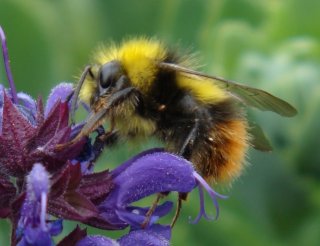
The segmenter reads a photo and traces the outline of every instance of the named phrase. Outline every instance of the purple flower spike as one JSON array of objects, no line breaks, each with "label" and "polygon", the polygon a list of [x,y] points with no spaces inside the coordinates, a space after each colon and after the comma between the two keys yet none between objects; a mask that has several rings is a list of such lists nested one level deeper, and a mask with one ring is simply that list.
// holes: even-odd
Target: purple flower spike
[{"label": "purple flower spike", "polygon": [[18,244],[19,246],[30,245],[53,245],[52,236],[57,235],[62,231],[62,221],[60,220],[52,222],[47,222],[47,211],[48,195],[50,187],[49,180],[49,175],[45,168],[39,163],[35,163],[30,173],[27,178],[27,191],[26,198],[21,210],[21,215],[20,219],[18,223],[17,233],[17,238],[20,239]]},{"label": "purple flower spike", "polygon": [[[134,227],[143,222],[145,218],[146,209],[131,209],[130,204],[143,198],[156,193],[173,191],[180,192],[190,192],[196,185],[196,180],[193,175],[194,171],[191,163],[182,158],[158,149],[154,149],[142,153],[126,162],[112,172],[113,180],[115,187],[104,202],[99,207],[102,217],[109,221],[116,224],[121,224],[125,227],[126,223]],[[171,205],[165,204],[163,210],[158,207],[158,211],[156,210],[151,219],[153,221],[171,211],[165,207]]]},{"label": "purple flower spike", "polygon": [[[214,220],[218,219],[219,215],[219,205],[217,199],[217,198],[224,199],[229,198],[214,191],[202,177],[196,172],[193,173],[195,179],[197,180],[199,192],[200,208],[199,214],[198,215],[195,220],[191,222],[193,224],[198,223],[201,218],[202,217],[203,217],[208,220]],[[207,191],[211,198],[214,205],[216,209],[216,215],[217,216],[213,217],[208,216],[205,210],[204,199],[203,188]]]},{"label": "purple flower spike", "polygon": [[[51,92],[48,98],[45,110],[45,117],[47,117],[49,113],[58,101],[59,102],[66,102],[68,98],[68,96],[70,96],[73,90],[73,85],[70,83],[61,83],[59,84],[51,90]],[[70,109],[70,104],[69,107]]]}]

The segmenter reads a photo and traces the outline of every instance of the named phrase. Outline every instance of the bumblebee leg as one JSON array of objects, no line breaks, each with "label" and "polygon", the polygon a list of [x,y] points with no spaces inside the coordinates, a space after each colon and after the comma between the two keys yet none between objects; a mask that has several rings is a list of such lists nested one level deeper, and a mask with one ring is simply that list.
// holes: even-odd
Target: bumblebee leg
[{"label": "bumblebee leg", "polygon": [[182,201],[185,201],[187,198],[188,193],[179,193],[178,198],[177,206],[175,214],[173,218],[170,226],[172,227],[170,228],[173,228],[180,214],[180,213],[182,206]]},{"label": "bumblebee leg", "polygon": [[[190,157],[192,152],[191,147],[192,149],[195,140],[197,136],[199,128],[199,120],[197,119],[195,119],[194,124],[192,128],[187,137],[183,143],[181,148],[179,152],[177,153],[187,159],[191,158]],[[182,206],[182,201],[185,201],[187,198],[187,193],[179,193],[178,196],[178,200],[176,209],[175,214],[172,220],[171,224],[171,228],[173,228],[180,214],[180,213]]]},{"label": "bumblebee leg", "polygon": [[149,209],[146,214],[146,218],[145,219],[141,225],[142,228],[146,228],[149,225],[151,217],[155,210],[161,198],[162,198],[168,194],[160,193],[158,193],[156,198]]},{"label": "bumblebee leg", "polygon": [[71,106],[71,123],[74,124],[74,116],[77,103],[80,91],[86,78],[88,74],[92,77],[93,77],[92,71],[91,70],[91,66],[89,65],[87,66],[86,66],[82,74],[73,94],[73,96]]},{"label": "bumblebee leg", "polygon": [[[81,130],[81,131],[72,141],[74,142],[78,140],[83,136],[87,136],[98,128],[100,124],[99,123],[105,117],[107,117],[110,112],[111,109],[120,104],[127,99],[129,101],[128,97],[132,97],[137,101],[133,103],[138,103],[141,97],[139,91],[133,87],[129,87],[124,89],[123,89],[114,93],[113,95],[108,98],[108,102],[105,106],[100,108],[95,111],[91,112],[86,123]],[[96,106],[93,106],[93,110],[94,108]]]},{"label": "bumblebee leg", "polygon": [[183,143],[181,148],[180,149],[178,153],[179,155],[185,157],[183,158],[190,159],[191,149],[193,145],[198,132],[199,126],[199,120],[197,119],[195,119],[194,125],[189,133],[187,137]]}]

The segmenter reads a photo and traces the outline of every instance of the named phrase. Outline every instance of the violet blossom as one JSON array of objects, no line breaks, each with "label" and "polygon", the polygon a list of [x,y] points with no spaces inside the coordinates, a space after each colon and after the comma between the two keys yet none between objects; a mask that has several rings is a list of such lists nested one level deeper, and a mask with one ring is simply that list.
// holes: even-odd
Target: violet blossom
[{"label": "violet blossom", "polygon": [[36,100],[24,93],[17,93],[15,87],[9,65],[9,61],[4,32],[0,26],[0,34],[6,73],[8,78],[10,88],[6,89],[0,83],[0,218],[8,218],[12,225],[11,245],[55,245],[53,238],[63,230],[62,223],[65,219],[72,220],[106,230],[120,230],[130,226],[130,232],[117,240],[99,235],[87,235],[86,230],[76,227],[70,234],[60,241],[57,245],[170,245],[171,231],[170,226],[157,224],[158,219],[168,214],[172,210],[173,204],[170,200],[158,205],[150,218],[149,224],[143,230],[142,225],[146,218],[149,207],[136,207],[133,203],[153,194],[174,192],[188,193],[198,186],[200,198],[200,212],[194,222],[197,222],[200,218],[213,219],[206,214],[204,207],[203,188],[207,191],[212,199],[217,211],[217,217],[219,212],[217,198],[225,198],[210,187],[194,169],[190,162],[180,157],[160,149],[153,149],[143,152],[127,161],[111,171],[106,170],[98,173],[93,172],[95,163],[101,152],[101,146],[96,144],[94,139],[84,137],[75,143],[64,145],[72,140],[81,130],[83,124],[70,125],[70,101],[73,91],[72,84],[62,83],[53,88],[45,106],[40,98]]},{"label": "violet blossom", "polygon": [[48,172],[45,169],[40,163],[36,163],[27,177],[27,186],[26,197],[21,209],[21,213],[16,234],[18,242],[18,246],[33,245],[55,245],[51,237],[57,235],[62,231],[62,220],[50,221],[50,223],[47,219],[47,213],[48,195],[50,187],[49,176]]}]

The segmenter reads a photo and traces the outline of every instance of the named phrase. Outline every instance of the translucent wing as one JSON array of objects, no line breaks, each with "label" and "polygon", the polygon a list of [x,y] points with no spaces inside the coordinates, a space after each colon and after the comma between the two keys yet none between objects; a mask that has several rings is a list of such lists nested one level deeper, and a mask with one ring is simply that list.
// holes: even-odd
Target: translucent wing
[{"label": "translucent wing", "polygon": [[212,76],[208,75],[182,67],[178,65],[170,63],[160,63],[160,67],[165,69],[177,71],[182,73],[186,76],[190,76],[195,77],[209,79],[231,94],[235,98],[249,106],[257,108],[263,111],[272,111],[280,115],[287,117],[291,117],[297,114],[297,110],[287,102],[277,97],[276,97],[265,91],[244,85],[222,78],[216,76]]},{"label": "translucent wing", "polygon": [[272,151],[272,147],[269,141],[265,135],[263,131],[260,126],[253,122],[250,122],[249,120],[249,133],[251,137],[250,142],[251,146],[258,150],[267,152]]}]

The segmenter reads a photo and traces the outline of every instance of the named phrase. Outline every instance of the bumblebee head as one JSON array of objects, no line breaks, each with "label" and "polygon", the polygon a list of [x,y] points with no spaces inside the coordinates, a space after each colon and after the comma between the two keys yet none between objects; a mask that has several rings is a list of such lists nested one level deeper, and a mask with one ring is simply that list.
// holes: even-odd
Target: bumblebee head
[{"label": "bumblebee head", "polygon": [[[110,114],[117,111],[117,106],[125,102],[130,101],[129,105],[135,107],[140,93],[133,87],[132,87],[130,82],[124,71],[122,64],[117,60],[112,60],[100,66],[96,65],[92,66],[88,65],[81,76],[78,84],[73,95],[73,99],[71,107],[71,119],[74,123],[74,113],[77,106],[78,98],[82,99],[87,99],[86,102],[89,102],[91,110],[86,123],[76,138],[71,141],[73,143],[83,136],[86,136],[96,129],[103,120],[105,118]],[[130,100],[132,95],[135,100]]]},{"label": "bumblebee head", "polygon": [[120,90],[123,86],[123,82],[124,74],[123,69],[119,61],[115,60],[113,60],[102,65],[98,73],[97,84],[98,82],[98,95],[96,96],[101,96],[111,92],[115,90]]}]

